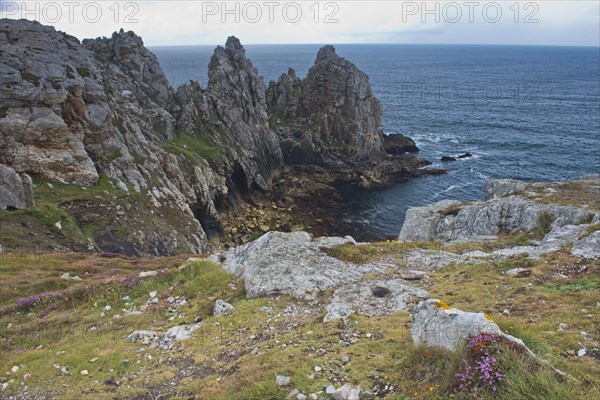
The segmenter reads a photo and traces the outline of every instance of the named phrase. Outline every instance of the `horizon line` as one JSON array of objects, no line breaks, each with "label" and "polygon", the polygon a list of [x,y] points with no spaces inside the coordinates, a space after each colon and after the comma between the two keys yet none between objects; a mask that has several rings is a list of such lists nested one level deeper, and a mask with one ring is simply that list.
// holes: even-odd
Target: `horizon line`
[{"label": "horizon line", "polygon": [[[321,46],[330,45],[334,46],[343,45],[383,45],[418,46],[499,46],[509,47],[507,46],[524,47],[576,47],[595,48],[600,49],[600,44],[596,45],[578,44],[531,44],[509,43],[400,43],[378,42],[366,43],[344,42],[340,43],[328,42],[314,42],[312,43],[242,43],[243,46],[306,46],[310,45]],[[223,42],[215,44],[144,44],[147,48],[154,47],[188,47],[211,46],[224,46]]]}]

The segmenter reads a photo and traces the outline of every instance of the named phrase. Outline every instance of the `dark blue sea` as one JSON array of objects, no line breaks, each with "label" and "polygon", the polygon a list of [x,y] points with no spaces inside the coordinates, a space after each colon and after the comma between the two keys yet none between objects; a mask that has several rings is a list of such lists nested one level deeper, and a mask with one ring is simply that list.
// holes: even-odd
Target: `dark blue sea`
[{"label": "dark blue sea", "polygon": [[[421,150],[420,155],[438,167],[450,169],[449,174],[412,179],[382,191],[364,192],[349,186],[341,188],[347,207],[339,218],[356,226],[352,233],[360,239],[371,239],[399,233],[407,208],[431,203],[444,199],[470,200],[483,198],[485,181],[490,178],[515,178],[531,181],[549,181],[569,179],[600,172],[600,48],[585,47],[482,46],[444,45],[344,45],[335,46],[338,54],[351,61],[368,74],[375,95],[382,103],[384,110],[382,128],[385,133],[402,133],[414,139]],[[267,83],[293,67],[302,78],[313,63],[320,45],[247,45],[247,55]],[[176,87],[191,80],[198,80],[205,88],[207,79],[207,65],[215,46],[194,46],[190,47],[155,47],[151,49],[156,54],[172,85]],[[474,157],[447,163],[438,161],[442,155],[455,156],[470,152]]]}]

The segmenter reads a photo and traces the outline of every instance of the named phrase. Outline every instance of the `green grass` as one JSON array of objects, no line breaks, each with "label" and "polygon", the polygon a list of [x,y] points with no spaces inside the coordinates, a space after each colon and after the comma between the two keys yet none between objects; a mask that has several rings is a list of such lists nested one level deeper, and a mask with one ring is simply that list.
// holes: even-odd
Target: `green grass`
[{"label": "green grass", "polygon": [[200,163],[202,159],[213,161],[221,161],[223,156],[220,146],[211,145],[199,137],[194,136],[178,131],[175,134],[172,140],[165,143],[165,148],[169,151]]},{"label": "green grass", "polygon": [[582,279],[575,282],[566,284],[562,284],[558,282],[548,282],[541,284],[543,285],[534,286],[533,290],[554,294],[567,294],[573,292],[577,292],[591,290],[596,290],[600,289],[600,284],[598,280]]}]

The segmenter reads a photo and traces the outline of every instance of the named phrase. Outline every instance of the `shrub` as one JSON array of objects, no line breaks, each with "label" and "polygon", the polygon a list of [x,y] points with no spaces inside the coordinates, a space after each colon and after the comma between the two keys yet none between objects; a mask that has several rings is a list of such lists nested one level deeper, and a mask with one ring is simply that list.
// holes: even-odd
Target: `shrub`
[{"label": "shrub", "polygon": [[553,223],[555,218],[553,214],[547,211],[539,213],[537,223],[536,232],[537,236],[543,237],[550,232],[552,223]]}]

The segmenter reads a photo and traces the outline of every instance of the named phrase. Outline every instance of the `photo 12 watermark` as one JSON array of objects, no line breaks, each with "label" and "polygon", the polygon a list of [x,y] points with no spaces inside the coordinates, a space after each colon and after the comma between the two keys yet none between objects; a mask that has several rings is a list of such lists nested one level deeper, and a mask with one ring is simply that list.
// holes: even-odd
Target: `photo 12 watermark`
[{"label": "photo 12 watermark", "polygon": [[401,19],[403,23],[419,21],[423,23],[448,23],[448,24],[485,22],[494,24],[505,20],[509,20],[515,23],[525,23],[530,24],[539,22],[539,13],[540,9],[539,2],[531,1],[518,1],[510,2],[502,1],[498,2],[492,1],[465,1],[461,2],[451,1],[403,1],[401,4]]},{"label": "photo 12 watermark", "polygon": [[115,1],[113,2],[107,1],[4,1],[0,5],[0,18],[35,20],[43,24],[54,24],[60,22],[67,22],[71,23],[80,22],[84,22],[93,24],[101,22],[109,22],[127,24],[134,24],[140,22],[140,2],[130,1]]}]

